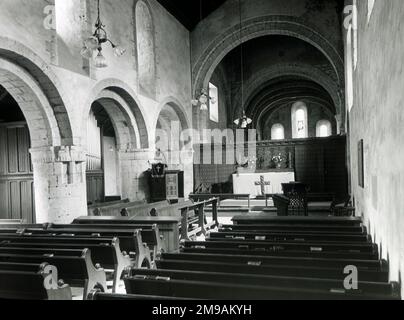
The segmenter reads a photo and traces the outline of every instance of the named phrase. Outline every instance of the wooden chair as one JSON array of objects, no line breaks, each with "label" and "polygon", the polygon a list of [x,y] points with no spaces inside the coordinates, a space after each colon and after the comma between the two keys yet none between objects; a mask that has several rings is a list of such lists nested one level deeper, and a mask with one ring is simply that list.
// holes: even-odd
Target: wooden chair
[{"label": "wooden chair", "polygon": [[336,216],[346,216],[351,217],[355,215],[355,208],[349,206],[351,200],[351,196],[350,195],[346,195],[342,197],[336,197],[334,201],[332,203],[330,207],[330,211],[331,215]]},{"label": "wooden chair", "polygon": [[307,186],[301,183],[289,183],[287,184],[282,184],[283,191],[285,196],[290,199],[288,210],[288,215],[297,216],[308,216],[308,211],[307,190]]}]

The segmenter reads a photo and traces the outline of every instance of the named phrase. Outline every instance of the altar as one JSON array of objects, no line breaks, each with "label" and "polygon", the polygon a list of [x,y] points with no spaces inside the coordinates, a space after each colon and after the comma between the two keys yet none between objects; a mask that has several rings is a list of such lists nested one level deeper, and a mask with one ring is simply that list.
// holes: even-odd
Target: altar
[{"label": "altar", "polygon": [[296,181],[295,180],[295,174],[293,169],[280,169],[278,170],[272,170],[264,172],[248,173],[239,173],[233,174],[233,190],[234,194],[249,194],[253,197],[255,197],[266,194],[282,194],[282,184]]}]

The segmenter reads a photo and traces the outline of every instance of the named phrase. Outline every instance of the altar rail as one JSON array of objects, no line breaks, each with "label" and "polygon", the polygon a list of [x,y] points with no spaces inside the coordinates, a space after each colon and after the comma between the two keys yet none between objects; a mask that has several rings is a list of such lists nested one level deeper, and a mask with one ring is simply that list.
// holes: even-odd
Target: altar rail
[{"label": "altar rail", "polygon": [[[295,172],[296,180],[300,182],[304,183],[310,187],[310,192],[318,193],[329,192],[339,194],[346,194],[348,190],[348,179],[346,151],[346,136],[334,136],[326,138],[316,138],[293,140],[269,141],[258,141],[256,144],[256,170],[262,171],[274,169],[275,164],[271,162],[272,157],[281,153],[286,157],[287,161],[282,164],[281,169],[292,168]],[[196,159],[210,158],[205,156],[203,151],[210,150],[211,156],[211,164],[202,163],[194,165],[194,188],[200,192],[210,192],[213,185],[216,193],[232,193],[231,176],[236,170],[236,164],[226,164],[226,154],[231,150],[235,154],[240,145],[222,145],[214,144],[210,145],[200,144],[194,147],[196,154]],[[214,150],[222,150],[222,162],[218,164],[213,164],[215,159]],[[248,147],[248,143],[244,143],[245,156],[247,155]]]}]

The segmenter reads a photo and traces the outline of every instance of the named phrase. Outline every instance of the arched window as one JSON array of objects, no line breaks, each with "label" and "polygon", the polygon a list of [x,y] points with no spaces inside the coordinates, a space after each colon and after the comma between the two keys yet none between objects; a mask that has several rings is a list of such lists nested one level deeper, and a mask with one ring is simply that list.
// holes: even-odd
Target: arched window
[{"label": "arched window", "polygon": [[320,137],[318,138],[324,137],[328,137],[332,135],[332,129],[331,122],[327,120],[321,120],[317,122],[316,129],[316,137]]},{"label": "arched window", "polygon": [[211,83],[209,83],[209,95],[212,99],[210,101],[209,106],[210,116],[210,120],[217,123],[219,122],[219,92],[217,87]]},{"label": "arched window", "polygon": [[151,13],[146,3],[142,1],[138,1],[135,9],[136,31],[137,51],[138,69],[139,87],[145,93],[153,97],[155,94],[156,82],[155,59],[154,27]]},{"label": "arched window", "polygon": [[347,41],[346,62],[346,67],[347,71],[346,73],[347,91],[346,96],[347,94],[348,112],[350,112],[353,106],[353,59],[352,48],[353,44],[352,43],[352,25],[350,24],[347,31]]},{"label": "arched window", "polygon": [[353,10],[352,14],[353,16],[352,20],[353,38],[353,66],[355,71],[356,71],[358,62],[358,11],[357,0],[353,0]]},{"label": "arched window", "polygon": [[284,140],[285,138],[285,133],[284,126],[281,124],[274,124],[271,129],[271,140]]},{"label": "arched window", "polygon": [[308,115],[307,106],[302,102],[296,102],[292,107],[292,135],[293,139],[299,139],[308,138]]},{"label": "arched window", "polygon": [[375,1],[376,0],[368,0],[368,13],[367,18],[369,24],[371,17],[374,7]]}]

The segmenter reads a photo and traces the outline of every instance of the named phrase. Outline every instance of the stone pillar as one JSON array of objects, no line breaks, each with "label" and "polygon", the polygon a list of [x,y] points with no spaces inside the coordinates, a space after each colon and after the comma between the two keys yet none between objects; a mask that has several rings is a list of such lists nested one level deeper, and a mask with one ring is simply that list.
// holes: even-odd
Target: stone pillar
[{"label": "stone pillar", "polygon": [[345,125],[343,121],[342,120],[342,115],[338,114],[335,117],[336,121],[337,133],[337,135],[344,134],[345,134]]},{"label": "stone pillar", "polygon": [[51,147],[31,149],[30,151],[33,165],[36,220],[37,223],[52,223],[69,224],[77,217],[87,215],[86,196],[85,163],[85,154],[82,149],[72,146],[66,147]]},{"label": "stone pillar", "polygon": [[192,150],[188,150],[180,153],[180,159],[182,168],[184,171],[184,194],[185,198],[188,198],[189,194],[194,192],[194,151]]},{"label": "stone pillar", "polygon": [[149,149],[143,149],[139,150],[119,150],[119,158],[120,166],[122,198],[127,198],[131,201],[141,201],[149,198],[150,194],[149,193],[148,182],[145,173],[150,167],[149,161],[153,160],[155,156],[155,152]]}]

